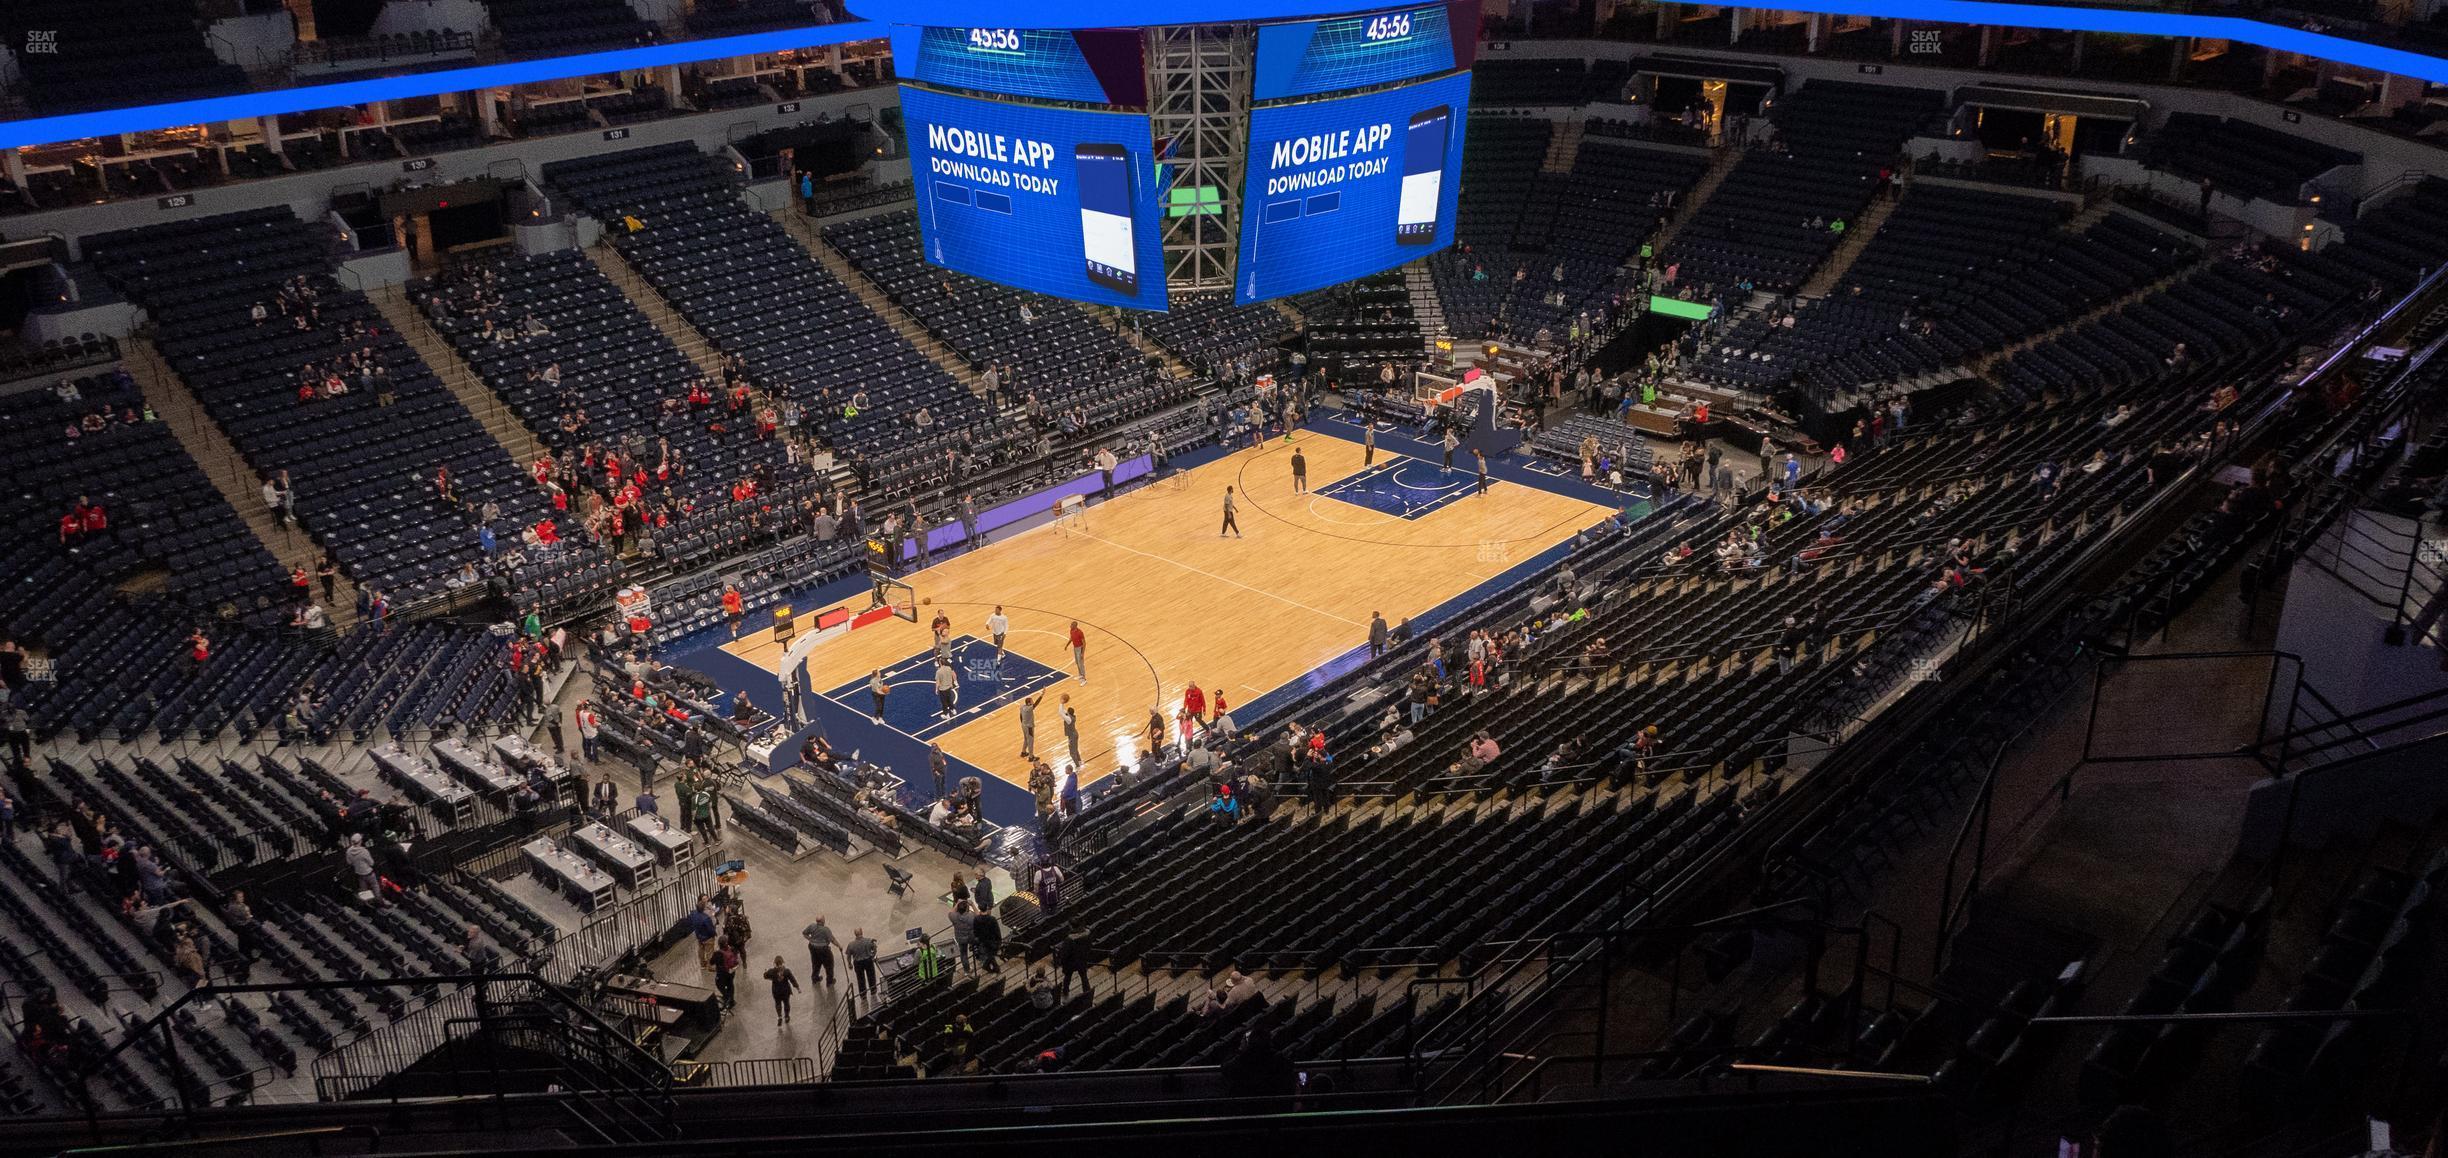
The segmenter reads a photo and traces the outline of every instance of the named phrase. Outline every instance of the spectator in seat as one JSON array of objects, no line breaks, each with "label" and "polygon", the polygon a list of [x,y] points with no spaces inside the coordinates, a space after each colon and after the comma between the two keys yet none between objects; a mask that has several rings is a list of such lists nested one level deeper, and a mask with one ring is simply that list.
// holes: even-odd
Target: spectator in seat
[{"label": "spectator in seat", "polygon": [[1274,1047],[1270,1028],[1261,1024],[1250,1028],[1244,1036],[1240,1048],[1221,1067],[1228,1095],[1237,1098],[1288,1098],[1297,1091],[1296,1064]]}]

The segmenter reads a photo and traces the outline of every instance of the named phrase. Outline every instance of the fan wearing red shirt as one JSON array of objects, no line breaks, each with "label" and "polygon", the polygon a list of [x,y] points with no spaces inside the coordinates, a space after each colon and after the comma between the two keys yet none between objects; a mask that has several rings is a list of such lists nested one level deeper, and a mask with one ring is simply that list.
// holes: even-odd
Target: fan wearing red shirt
[{"label": "fan wearing red shirt", "polygon": [[64,544],[83,532],[83,521],[79,513],[72,510],[61,517],[59,525],[59,539]]}]

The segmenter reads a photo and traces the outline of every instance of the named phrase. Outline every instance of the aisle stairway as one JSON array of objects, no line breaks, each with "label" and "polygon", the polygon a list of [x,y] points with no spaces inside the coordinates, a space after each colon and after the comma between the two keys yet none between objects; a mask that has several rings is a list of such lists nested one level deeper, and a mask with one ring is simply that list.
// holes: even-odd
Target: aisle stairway
[{"label": "aisle stairway", "polygon": [[1966,369],[1976,373],[1984,373],[2022,351],[2042,345],[2069,331],[2083,327],[2130,304],[2156,294],[2207,267],[2205,255],[2197,255],[2181,267],[2115,298],[2094,305],[2086,311],[2050,328],[2024,336],[2009,344],[1974,360]]},{"label": "aisle stairway", "polygon": [[[1194,375],[1191,367],[1179,357],[1142,334],[1136,326],[1127,324],[1127,318],[1115,331],[1123,342],[1145,355],[1156,358],[1166,367],[1168,373],[1178,377],[1188,377]],[[1088,303],[1075,303],[1079,309],[1096,320],[1101,327],[1114,328],[1117,317],[1123,313],[1119,308],[1094,306]]]},{"label": "aisle stairway", "polygon": [[820,236],[815,225],[803,216],[785,209],[776,216],[788,233],[873,312],[947,374],[974,391],[981,375],[910,315]]},{"label": "aisle stairway", "polygon": [[1901,202],[1901,197],[1887,197],[1873,200],[1858,220],[1850,222],[1843,238],[1819,269],[1798,293],[1805,297],[1824,297],[1837,287],[1845,274],[1870,243]]},{"label": "aisle stairway", "polygon": [[1736,147],[1720,147],[1712,153],[1708,167],[1696,184],[1679,200],[1675,214],[1649,243],[1653,252],[1664,253],[1679,232],[1698,215],[1701,207],[1722,183],[1743,155],[1744,150]]},{"label": "aisle stairway", "polygon": [[1579,120],[1568,120],[1559,124],[1550,139],[1548,150],[1540,168],[1544,173],[1569,174],[1573,170],[1584,134],[1584,123]]},{"label": "aisle stairway", "polygon": [[407,299],[404,287],[393,286],[374,291],[367,296],[392,326],[422,358],[448,390],[522,468],[528,468],[545,453],[542,444],[446,341],[432,329],[431,323]]},{"label": "aisle stairway", "polygon": [[1403,268],[1406,289],[1411,300],[1413,317],[1432,350],[1437,342],[1450,340],[1451,334],[1428,260],[1413,261]]},{"label": "aisle stairway", "polygon": [[[200,409],[188,387],[162,357],[150,337],[123,338],[127,368],[141,388],[145,399],[220,493],[272,555],[285,564],[312,566],[318,553],[314,542],[297,526],[284,530],[275,523],[262,499],[261,481],[253,477],[243,458],[221,430]],[[342,574],[326,616],[337,626],[346,627],[355,621],[356,584]]]},{"label": "aisle stairway", "polygon": [[710,341],[688,324],[609,243],[600,243],[583,251],[586,257],[604,273],[657,329],[711,381],[722,381],[722,364]]}]

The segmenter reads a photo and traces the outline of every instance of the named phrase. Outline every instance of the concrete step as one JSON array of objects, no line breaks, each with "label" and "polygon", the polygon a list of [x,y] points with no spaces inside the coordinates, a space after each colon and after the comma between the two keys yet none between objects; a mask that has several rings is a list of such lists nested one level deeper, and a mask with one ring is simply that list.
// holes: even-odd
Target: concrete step
[{"label": "concrete step", "polygon": [[2011,343],[1994,352],[1974,359],[1968,368],[1974,372],[1983,374],[2014,355],[2042,344],[2058,336],[2088,324],[2127,305],[2157,293],[2204,268],[2204,255],[2196,255],[2195,259],[2173,272],[2124,294],[2100,303],[2067,321]]},{"label": "concrete step", "polygon": [[1188,378],[1192,373],[1188,364],[1168,350],[1143,335],[1134,327],[1127,324],[1116,325],[1116,321],[1121,312],[1118,308],[1094,306],[1082,303],[1078,307],[1098,321],[1100,326],[1114,331],[1129,345],[1143,354],[1158,358],[1172,375]]},{"label": "concrete step", "polygon": [[685,354],[703,375],[713,382],[722,382],[722,361],[712,342],[694,329],[607,240],[585,250],[585,254],[631,301],[663,335]]},{"label": "concrete step", "polygon": [[1804,285],[1799,293],[1806,297],[1825,297],[1840,283],[1844,275],[1869,245],[1877,233],[1893,214],[1901,198],[1875,198],[1857,220],[1849,222],[1845,235],[1821,266]]},{"label": "concrete step", "polygon": [[979,375],[966,361],[935,338],[925,327],[890,299],[886,293],[822,238],[815,225],[786,205],[777,213],[786,230],[822,265],[861,299],[862,303],[952,377],[974,391],[978,389]]},{"label": "concrete step", "polygon": [[1722,183],[1744,153],[1740,147],[1726,146],[1715,150],[1707,169],[1693,187],[1678,201],[1679,209],[1651,243],[1655,252],[1662,254],[1683,227],[1696,217],[1707,200]]},{"label": "concrete step", "polygon": [[[147,337],[133,337],[123,341],[127,367],[139,384],[146,401],[271,555],[285,566],[306,565],[311,571],[323,550],[301,527],[280,528],[263,502],[262,479],[255,477],[240,453],[204,411],[190,389]],[[355,621],[356,585],[343,574],[335,587],[334,604],[324,609],[330,622],[344,627]],[[310,485],[310,480],[292,479],[296,484]]]},{"label": "concrete step", "polygon": [[1584,122],[1577,120],[1571,120],[1560,124],[1551,136],[1549,147],[1541,167],[1544,172],[1561,174],[1570,172],[1574,166],[1584,133]]},{"label": "concrete step", "polygon": [[1436,342],[1450,338],[1451,334],[1428,263],[1425,259],[1405,265],[1404,271],[1406,289],[1412,305],[1413,315],[1421,330],[1426,347],[1433,348]]},{"label": "concrete step", "polygon": [[428,319],[407,300],[404,289],[394,285],[366,295],[466,409],[524,470],[545,454],[544,446],[462,357],[432,327]]}]

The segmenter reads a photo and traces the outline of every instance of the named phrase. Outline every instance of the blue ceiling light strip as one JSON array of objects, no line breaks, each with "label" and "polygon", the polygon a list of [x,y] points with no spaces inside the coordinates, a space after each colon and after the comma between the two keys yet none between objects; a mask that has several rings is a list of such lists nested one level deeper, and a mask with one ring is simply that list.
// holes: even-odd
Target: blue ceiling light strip
[{"label": "blue ceiling light strip", "polygon": [[[1763,0],[1758,8],[1968,24],[1984,24],[2162,36],[2227,39],[2448,84],[2448,61],[2432,56],[2245,18],[1973,0]],[[1403,4],[1345,0],[1177,0],[1154,6],[1143,0],[1067,0],[1060,4],[1006,0],[848,0],[857,16],[882,23],[954,27],[1069,29],[1308,19],[1398,8]],[[1723,0],[1669,0],[1682,3],[1719,3]]]},{"label": "blue ceiling light strip", "polygon": [[[2245,18],[1976,0],[1773,0],[1760,6],[1778,10],[1963,24],[2014,26],[2076,31],[2231,40],[2439,83],[2448,83],[2448,59]],[[1674,3],[1700,3],[1704,0],[1667,0]]]},{"label": "blue ceiling light strip", "polygon": [[[1347,0],[1178,0],[1153,19],[1145,0],[1085,0],[1017,6],[1009,0],[850,0],[863,21],[689,41],[610,51],[73,114],[0,122],[0,149],[501,86],[884,38],[884,23],[962,27],[1094,28],[1313,18],[1395,7]],[[2448,59],[2244,18],[1975,0],[1771,0],[1778,10],[1966,24],[2231,40],[2448,85]]]},{"label": "blue ceiling light strip", "polygon": [[807,48],[884,38],[887,29],[873,22],[854,22],[668,43],[649,46],[175,102],[0,122],[0,149],[400,99]]},{"label": "blue ceiling light strip", "polygon": [[1064,0],[1059,4],[1041,0],[846,0],[856,16],[881,23],[942,27],[1062,29],[1128,28],[1299,19],[1352,14],[1403,7],[1403,0],[1173,0],[1153,6],[1145,0]]}]

